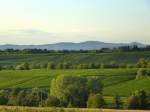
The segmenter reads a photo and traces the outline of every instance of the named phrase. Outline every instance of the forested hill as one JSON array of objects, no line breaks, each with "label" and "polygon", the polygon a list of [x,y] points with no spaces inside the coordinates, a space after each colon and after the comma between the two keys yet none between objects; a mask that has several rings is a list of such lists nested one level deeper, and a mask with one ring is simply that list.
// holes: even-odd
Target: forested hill
[{"label": "forested hill", "polygon": [[36,49],[34,48],[39,49],[55,50],[82,50],[80,49],[85,50],[99,49],[104,48],[112,48],[124,46],[130,46],[137,45],[138,47],[142,47],[146,46],[146,45],[139,43],[135,42],[129,43],[107,43],[96,41],[88,41],[79,43],[64,42],[53,44],[37,45],[14,45],[8,44],[4,45],[0,45],[0,50],[9,49]]}]

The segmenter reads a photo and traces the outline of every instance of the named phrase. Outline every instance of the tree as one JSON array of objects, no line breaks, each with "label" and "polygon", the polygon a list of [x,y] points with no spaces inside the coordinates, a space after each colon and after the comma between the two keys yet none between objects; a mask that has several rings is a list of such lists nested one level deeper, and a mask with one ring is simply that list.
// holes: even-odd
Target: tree
[{"label": "tree", "polygon": [[143,58],[139,59],[139,60],[136,65],[137,68],[146,68],[147,64],[147,61]]},{"label": "tree", "polygon": [[103,87],[103,85],[100,78],[98,77],[92,77],[94,78],[89,78],[87,82],[87,89],[88,87],[89,94],[93,94],[102,93]]},{"label": "tree", "polygon": [[146,92],[143,90],[139,91],[138,93],[140,105],[140,109],[146,109],[147,108],[147,104],[148,104]]},{"label": "tree", "polygon": [[0,64],[0,72],[2,70],[2,66]]},{"label": "tree", "polygon": [[87,107],[90,108],[100,108],[104,107],[105,103],[105,102],[101,94],[91,94],[88,99],[87,103]]},{"label": "tree", "polygon": [[16,70],[29,70],[30,68],[28,63],[23,63],[21,64],[20,64],[16,66]]},{"label": "tree", "polygon": [[13,88],[11,91],[9,98],[8,105],[15,106],[17,106],[17,98],[19,91],[20,93],[20,88]]},{"label": "tree", "polygon": [[86,106],[86,102],[88,97],[88,94],[86,86],[86,78],[71,76],[63,75],[58,76],[55,80],[54,78],[51,83],[50,94],[53,96],[57,97],[59,99],[62,106],[68,106],[69,102],[73,105],[71,106],[78,107],[84,107]]},{"label": "tree", "polygon": [[114,102],[115,106],[116,109],[120,109],[122,105],[122,101],[120,96],[118,95],[117,94],[114,98]]},{"label": "tree", "polygon": [[17,100],[16,98],[17,102],[16,100],[18,106],[26,106],[27,105],[26,102],[27,104],[26,97],[26,93],[23,89],[22,92],[21,90],[17,96]]},{"label": "tree", "polygon": [[128,104],[128,108],[131,109],[139,109],[139,97],[136,95],[134,94],[130,96]]},{"label": "tree", "polygon": [[55,69],[56,67],[57,66],[53,63],[48,63],[47,68],[48,69]]},{"label": "tree", "polygon": [[136,79],[139,79],[144,77],[148,75],[148,73],[147,69],[143,68],[139,69],[137,72]]},{"label": "tree", "polygon": [[150,61],[148,61],[147,64],[147,68],[150,68]]},{"label": "tree", "polygon": [[47,64],[46,63],[42,63],[41,65],[40,63],[40,68],[43,69],[47,68]]},{"label": "tree", "polygon": [[44,106],[51,107],[56,107],[60,106],[60,102],[58,98],[53,96],[49,96],[47,100],[46,101],[46,105]]},{"label": "tree", "polygon": [[8,98],[9,94],[7,90],[0,90],[0,105],[7,105],[8,101]]},{"label": "tree", "polygon": [[60,105],[63,106],[80,107],[84,107],[86,106],[89,94],[92,94],[101,93],[103,87],[100,79],[95,77],[95,78],[88,79],[84,77],[73,76],[65,75],[61,75],[54,79],[52,80],[51,85],[50,91],[50,95],[57,97],[60,101]]},{"label": "tree", "polygon": [[129,108],[132,109],[146,109],[148,105],[147,96],[145,91],[143,90],[139,90],[141,91],[136,91],[135,93],[130,96],[129,101]]},{"label": "tree", "polygon": [[37,88],[33,88],[31,92],[32,93],[27,94],[27,106],[32,106],[35,107],[33,106],[38,107],[40,103],[40,98],[39,89]]}]

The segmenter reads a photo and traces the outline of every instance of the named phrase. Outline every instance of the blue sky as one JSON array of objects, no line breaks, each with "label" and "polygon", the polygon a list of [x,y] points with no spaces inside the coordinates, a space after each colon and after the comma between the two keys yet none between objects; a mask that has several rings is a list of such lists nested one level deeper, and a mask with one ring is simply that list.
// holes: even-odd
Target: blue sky
[{"label": "blue sky", "polygon": [[150,0],[0,0],[0,44],[43,44],[61,42],[78,42],[91,40],[109,42],[123,42],[121,43],[129,42],[138,41],[136,42],[150,43]]}]

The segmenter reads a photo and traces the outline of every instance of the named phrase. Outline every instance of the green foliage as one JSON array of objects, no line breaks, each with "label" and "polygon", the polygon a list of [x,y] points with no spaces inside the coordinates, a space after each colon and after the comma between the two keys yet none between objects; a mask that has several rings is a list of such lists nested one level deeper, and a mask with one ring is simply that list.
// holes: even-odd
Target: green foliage
[{"label": "green foliage", "polygon": [[52,80],[51,85],[50,91],[51,95],[56,97],[59,98],[63,106],[67,106],[69,105],[71,107],[84,107],[86,106],[86,102],[88,98],[89,94],[94,93],[101,93],[102,91],[103,86],[100,79],[98,78],[89,78],[87,81],[87,78],[83,77],[73,76],[65,75],[61,75],[57,77],[58,78]]},{"label": "green foliage", "polygon": [[53,96],[49,96],[45,103],[45,106],[50,107],[59,107],[60,105],[60,101],[57,97]]},{"label": "green foliage", "polygon": [[53,63],[48,63],[47,68],[48,69],[55,69],[56,67],[57,66]]},{"label": "green foliage", "polygon": [[0,90],[0,105],[7,105],[9,97],[9,92],[5,90]]},{"label": "green foliage", "polygon": [[27,105],[26,92],[23,90],[19,92],[16,99],[17,105],[22,106],[26,106]]},{"label": "green foliage", "polygon": [[119,95],[115,95],[114,100],[115,107],[116,109],[120,109],[121,108],[123,103],[120,96]]},{"label": "green foliage", "polygon": [[20,90],[20,88],[13,88],[10,94],[9,98],[8,105],[13,106],[17,106],[18,105],[17,102],[17,97]]},{"label": "green foliage", "polygon": [[2,66],[0,64],[0,72],[2,70]]},{"label": "green foliage", "polygon": [[105,102],[101,94],[91,94],[88,99],[87,106],[89,108],[101,108],[105,106]]},{"label": "green foliage", "polygon": [[87,82],[87,87],[90,94],[93,94],[102,93],[103,87],[103,85],[100,78],[99,77],[95,77],[93,78],[89,78]]},{"label": "green foliage", "polygon": [[147,66],[147,61],[143,58],[139,59],[139,60],[136,65],[137,68],[146,68]]},{"label": "green foliage", "polygon": [[27,97],[27,105],[29,106],[36,107],[40,105],[40,98],[39,89],[37,88],[33,88],[31,92],[32,93],[27,94],[26,99]]},{"label": "green foliage", "polygon": [[129,104],[128,102],[129,106],[127,106],[131,109],[146,109],[148,105],[146,92],[143,90],[139,91],[137,91],[133,94],[131,95],[129,99]]},{"label": "green foliage", "polygon": [[84,107],[86,104],[87,97],[88,92],[86,86],[86,78],[79,77],[73,76],[61,75],[59,76],[51,82],[50,93],[51,95],[56,97],[61,100],[61,105],[66,106],[68,106],[69,102],[73,105],[71,106],[78,107]]},{"label": "green foliage", "polygon": [[142,51],[140,52],[109,52],[103,53],[99,52],[87,53],[56,53],[58,52],[50,53],[46,54],[48,53],[42,54],[44,53],[32,54],[10,54],[5,54],[1,55],[0,53],[0,59],[3,61],[0,61],[0,64],[3,65],[15,65],[19,63],[23,63],[26,62],[31,64],[32,63],[45,63],[49,62],[50,63],[54,63],[56,64],[64,62],[68,63],[72,65],[85,64],[99,63],[99,64],[103,63],[104,64],[110,64],[110,62],[115,61],[117,65],[118,64],[134,64],[142,57],[148,60],[149,58],[150,60],[150,52],[148,51]]},{"label": "green foliage", "polygon": [[[1,81],[0,85],[0,89],[6,89],[14,87],[18,87],[22,89],[31,89],[35,87],[42,88],[49,88],[49,87],[51,80],[55,78],[61,74],[75,76],[80,76],[89,78],[93,78],[95,77],[101,79],[102,83],[103,83],[105,95],[116,95],[112,93],[117,93],[122,95],[128,95],[132,92],[138,89],[143,88],[147,90],[150,90],[149,86],[144,86],[148,84],[149,84],[149,79],[143,79],[146,80],[145,82],[141,80],[142,81],[134,81],[137,70],[138,69],[88,69],[84,70],[80,69],[76,70],[75,69],[71,70],[72,69],[66,70],[49,70],[43,69],[37,70],[37,69],[35,70],[4,70],[0,72],[0,81]],[[125,83],[125,86],[122,88],[116,89],[120,92],[115,92],[116,90],[114,90],[116,86],[122,87],[122,83],[123,84]],[[136,86],[134,90],[134,88],[130,89],[129,88],[133,87],[128,85],[130,84],[126,84],[128,82],[134,82],[130,85],[134,85]],[[113,88],[113,90],[111,89],[105,91],[105,88],[109,88],[107,87]],[[124,90],[129,89],[128,91],[122,91],[124,87]],[[142,82],[142,84],[140,83],[136,83],[138,82]]]},{"label": "green foliage", "polygon": [[29,70],[30,68],[28,63],[23,63],[21,64],[16,66],[16,70]]},{"label": "green foliage", "polygon": [[136,79],[141,79],[142,78],[150,75],[150,71],[149,70],[145,68],[142,68],[137,71]]}]

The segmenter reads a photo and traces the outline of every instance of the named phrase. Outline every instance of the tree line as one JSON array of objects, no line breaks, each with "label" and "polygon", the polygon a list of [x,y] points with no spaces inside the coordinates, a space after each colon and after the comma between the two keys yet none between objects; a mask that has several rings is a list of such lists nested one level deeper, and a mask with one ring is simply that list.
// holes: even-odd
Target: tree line
[{"label": "tree line", "polygon": [[136,64],[120,64],[113,62],[108,63],[110,64],[97,63],[93,63],[77,64],[71,64],[66,62],[62,63],[55,63],[51,62],[45,63],[32,63],[24,62],[19,64],[13,65],[0,65],[0,70],[5,69],[19,70],[23,70],[38,69],[99,69],[112,68],[110,69],[117,68],[150,68],[150,60],[147,60],[143,58],[142,58],[138,60]]},{"label": "tree line", "polygon": [[[30,90],[23,90],[19,88],[15,88],[6,90],[0,90],[0,105],[18,106],[22,106],[41,107],[57,107],[76,108],[104,108],[114,108],[119,109],[124,108],[123,105],[124,102],[120,96],[116,94],[114,97],[113,103],[113,107],[109,107],[103,95],[103,83],[102,83],[100,78],[98,77],[85,77],[77,76],[63,75],[59,75],[58,77],[53,79],[50,84],[50,91],[38,88],[34,88]],[[135,92],[130,96],[128,98],[127,107],[130,109],[148,109],[150,106],[150,98],[146,91],[142,90],[140,90]]]},{"label": "tree line", "polygon": [[49,53],[99,53],[114,52],[125,52],[140,51],[150,51],[150,46],[148,45],[144,47],[138,47],[137,45],[133,45],[131,46],[125,46],[110,48],[104,48],[89,50],[81,50],[83,49],[79,50],[56,50],[40,49],[35,48],[33,49],[10,49],[12,48],[8,49],[0,50],[0,53],[4,53],[9,54],[14,53],[19,54],[17,53],[24,54],[34,54]]}]

